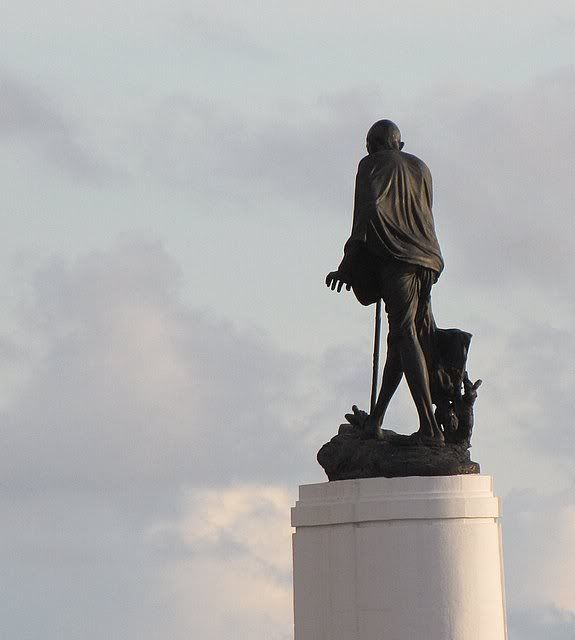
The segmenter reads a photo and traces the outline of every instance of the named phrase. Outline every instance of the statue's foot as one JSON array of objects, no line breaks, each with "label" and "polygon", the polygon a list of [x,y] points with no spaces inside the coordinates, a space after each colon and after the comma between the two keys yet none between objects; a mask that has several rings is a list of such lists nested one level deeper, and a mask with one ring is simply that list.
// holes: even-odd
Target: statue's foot
[{"label": "statue's foot", "polygon": [[360,435],[361,439],[373,439],[389,441],[390,436],[398,436],[394,431],[387,430],[382,428],[382,419],[369,414],[365,411],[361,410],[354,404],[352,408],[353,413],[345,414],[346,419],[353,429],[356,435]]},{"label": "statue's foot", "polygon": [[418,432],[408,435],[397,434],[389,438],[390,444],[401,446],[416,446],[439,447],[445,447],[445,441],[443,435],[441,434],[434,436],[429,436]]},{"label": "statue's foot", "polygon": [[373,438],[378,440],[382,440],[386,439],[385,432],[382,428],[380,421],[372,416],[369,416],[365,424],[364,430],[366,438]]}]

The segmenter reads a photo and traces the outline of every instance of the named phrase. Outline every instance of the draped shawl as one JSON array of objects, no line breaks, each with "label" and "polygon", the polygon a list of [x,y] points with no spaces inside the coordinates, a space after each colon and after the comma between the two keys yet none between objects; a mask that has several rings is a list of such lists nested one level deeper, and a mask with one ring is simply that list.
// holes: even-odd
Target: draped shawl
[{"label": "draped shawl", "polygon": [[439,276],[444,265],[435,230],[432,212],[432,175],[425,163],[415,156],[396,150],[383,150],[364,157],[359,164],[356,180],[353,222],[351,235],[344,248],[344,258],[339,268],[342,273],[349,275],[355,290],[365,289],[367,283],[361,281],[370,278],[366,272],[364,252],[386,259],[392,258],[431,269]]}]

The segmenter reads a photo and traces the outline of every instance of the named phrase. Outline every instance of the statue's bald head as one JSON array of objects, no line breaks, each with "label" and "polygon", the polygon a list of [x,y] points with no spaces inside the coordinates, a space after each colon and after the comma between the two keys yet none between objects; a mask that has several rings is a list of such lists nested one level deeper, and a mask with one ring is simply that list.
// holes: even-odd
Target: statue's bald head
[{"label": "statue's bald head", "polygon": [[389,120],[384,119],[376,122],[368,131],[366,140],[368,153],[373,153],[378,151],[395,149],[401,150],[404,144],[401,140],[401,134],[399,129],[396,124]]}]

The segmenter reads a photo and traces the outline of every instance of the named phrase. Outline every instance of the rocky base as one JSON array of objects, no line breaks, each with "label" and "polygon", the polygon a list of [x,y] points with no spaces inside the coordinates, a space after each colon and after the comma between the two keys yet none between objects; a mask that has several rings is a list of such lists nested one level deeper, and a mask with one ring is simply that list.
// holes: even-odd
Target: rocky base
[{"label": "rocky base", "polygon": [[349,425],[341,425],[339,434],[321,448],[317,455],[317,460],[325,471],[330,481],[377,477],[444,476],[466,474],[480,474],[479,464],[471,461],[467,444],[447,444],[443,447],[433,447],[420,445],[406,446],[399,446],[390,442],[390,438],[397,435],[392,431],[384,431],[384,439],[366,438],[360,432]]}]

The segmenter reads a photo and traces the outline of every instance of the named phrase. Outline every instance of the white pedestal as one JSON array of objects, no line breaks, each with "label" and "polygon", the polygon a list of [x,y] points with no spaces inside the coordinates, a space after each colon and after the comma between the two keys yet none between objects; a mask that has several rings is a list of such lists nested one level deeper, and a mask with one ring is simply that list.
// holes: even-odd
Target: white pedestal
[{"label": "white pedestal", "polygon": [[506,640],[506,627],[500,527],[498,520],[500,513],[499,499],[493,496],[491,476],[479,475],[359,479],[300,486],[299,501],[292,510],[294,570],[295,640]]}]

